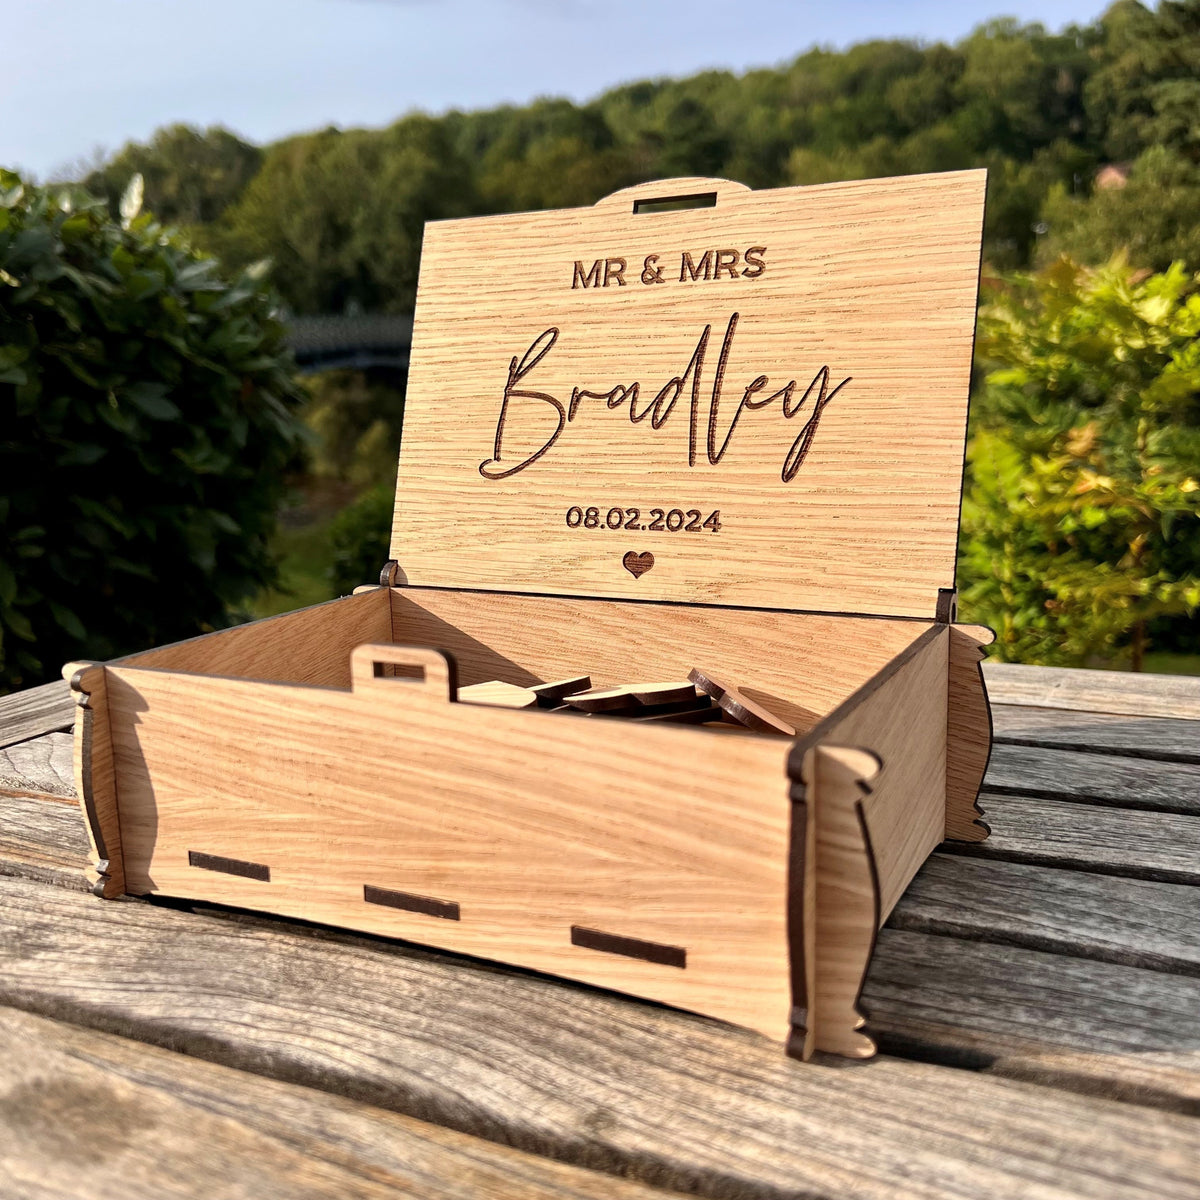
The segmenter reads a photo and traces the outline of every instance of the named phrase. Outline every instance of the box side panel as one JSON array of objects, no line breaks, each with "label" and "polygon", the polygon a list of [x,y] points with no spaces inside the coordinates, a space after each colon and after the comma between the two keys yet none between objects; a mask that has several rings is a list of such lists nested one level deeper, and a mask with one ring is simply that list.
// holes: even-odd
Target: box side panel
[{"label": "box side panel", "polygon": [[107,692],[106,669],[101,663],[77,662],[64,665],[63,676],[70,686],[77,705],[73,741],[73,759],[75,786],[90,845],[90,863],[86,873],[95,895],[113,899],[126,891]]},{"label": "box side panel", "polygon": [[920,622],[694,606],[506,594],[479,594],[420,588],[392,590],[396,641],[444,647],[456,656],[462,686],[496,678],[523,685],[588,673],[596,687],[616,686],[639,679],[685,679],[691,667],[732,680],[770,708],[775,697],[786,701],[799,728],[808,728],[870,680],[929,627]]},{"label": "box side panel", "polygon": [[946,818],[947,704],[950,626],[936,626],[925,631],[918,641],[802,740],[795,753],[802,754],[805,743],[870,750],[882,764],[862,802],[880,888],[880,922],[884,921],[929,853],[944,839]]},{"label": "box side panel", "polygon": [[434,945],[610,987],[732,1021],[784,1039],[790,1002],[786,916],[789,812],[784,762],[790,742],[768,738],[731,738],[697,729],[651,727],[536,711],[513,711],[447,703],[445,691],[399,679],[369,679],[348,693],[110,667],[110,702],[129,887],[250,907]]},{"label": "box side panel", "polygon": [[956,626],[952,627],[949,654],[948,734],[946,838],[981,842],[991,831],[983,818],[978,798],[990,756],[992,741],[992,718],[986,688],[980,665],[994,634],[983,626]]},{"label": "box side panel", "polygon": [[391,617],[385,591],[379,589],[165,646],[119,660],[120,665],[274,681],[349,688],[349,652],[360,643],[391,641]]}]

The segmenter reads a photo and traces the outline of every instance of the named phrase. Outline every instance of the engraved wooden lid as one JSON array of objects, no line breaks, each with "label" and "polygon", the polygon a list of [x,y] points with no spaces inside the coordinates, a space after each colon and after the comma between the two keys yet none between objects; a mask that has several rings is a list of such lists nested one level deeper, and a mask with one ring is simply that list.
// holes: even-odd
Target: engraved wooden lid
[{"label": "engraved wooden lid", "polygon": [[[723,180],[682,178],[619,190],[592,207],[431,223],[425,231],[391,551],[407,584],[933,618],[940,588],[952,588],[987,172],[966,171],[761,191]],[[682,209],[653,204],[681,197],[705,205]]]}]

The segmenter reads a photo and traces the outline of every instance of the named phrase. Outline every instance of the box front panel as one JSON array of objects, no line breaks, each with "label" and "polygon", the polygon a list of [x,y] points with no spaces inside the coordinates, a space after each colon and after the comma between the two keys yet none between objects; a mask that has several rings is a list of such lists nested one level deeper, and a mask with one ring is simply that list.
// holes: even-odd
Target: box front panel
[{"label": "box front panel", "polygon": [[790,1005],[786,917],[789,812],[784,764],[788,741],[730,737],[684,728],[662,729],[540,712],[516,712],[445,703],[419,684],[389,679],[353,693],[110,667],[110,705],[128,888],[234,904],[406,939],[574,978],[720,1017],[783,1039]]}]

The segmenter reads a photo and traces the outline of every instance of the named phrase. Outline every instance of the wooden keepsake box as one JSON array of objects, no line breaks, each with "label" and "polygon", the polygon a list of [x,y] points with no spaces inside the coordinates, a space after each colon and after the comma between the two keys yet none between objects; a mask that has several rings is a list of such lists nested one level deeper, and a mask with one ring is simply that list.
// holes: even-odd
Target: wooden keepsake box
[{"label": "wooden keepsake box", "polygon": [[[856,1004],[878,928],[928,854],[942,840],[986,837],[975,801],[990,748],[990,716],[978,663],[990,632],[953,623],[955,556],[986,174],[966,172],[760,191],[719,179],[679,179],[624,189],[587,208],[431,223],[425,234],[391,552],[381,583],[339,600],[118,660],[66,668],[82,710],[75,734],[80,793],[95,852],[97,895],[158,893],[244,907],[410,940],[630,993],[746,1026],[806,1057],[815,1049],[862,1057],[874,1051]],[[687,679],[693,669],[786,721],[796,736],[465,702],[458,689],[493,680],[527,687],[587,673],[594,688]]]}]

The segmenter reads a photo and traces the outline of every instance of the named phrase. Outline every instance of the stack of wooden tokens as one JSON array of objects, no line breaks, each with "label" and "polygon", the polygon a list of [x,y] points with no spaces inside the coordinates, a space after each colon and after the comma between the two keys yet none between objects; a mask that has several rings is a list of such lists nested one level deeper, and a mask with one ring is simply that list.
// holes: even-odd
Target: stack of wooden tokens
[{"label": "stack of wooden tokens", "polygon": [[686,681],[630,684],[614,688],[592,689],[589,675],[526,687],[493,680],[458,689],[459,702],[518,708],[536,707],[604,719],[626,719],[640,722],[700,724],[725,731],[750,731],[794,736],[815,722],[815,715],[786,702],[757,693],[753,695],[700,669],[692,669]]}]

